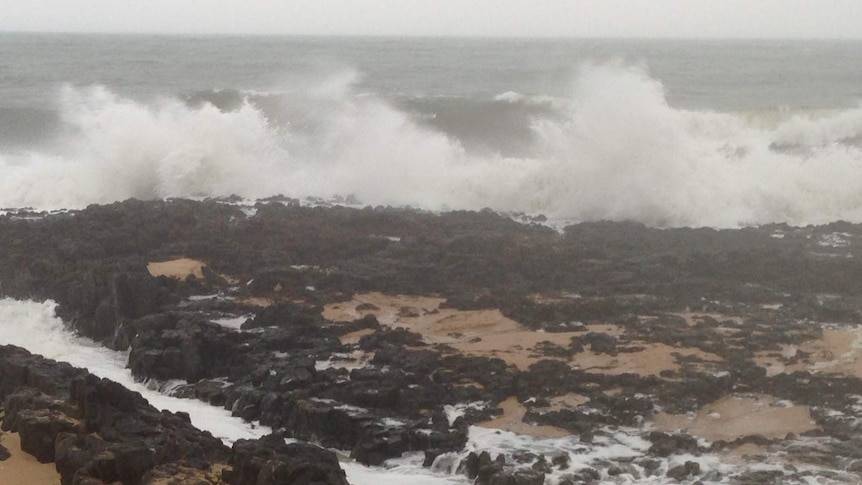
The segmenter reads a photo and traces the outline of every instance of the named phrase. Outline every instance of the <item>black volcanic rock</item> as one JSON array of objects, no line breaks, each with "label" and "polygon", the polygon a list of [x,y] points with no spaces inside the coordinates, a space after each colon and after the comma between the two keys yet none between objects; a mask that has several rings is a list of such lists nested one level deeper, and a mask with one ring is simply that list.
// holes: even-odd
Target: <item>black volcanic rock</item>
[{"label": "black volcanic rock", "polygon": [[[254,216],[222,201],[129,201],[64,214],[40,214],[32,220],[0,215],[0,296],[56,300],[58,313],[76,332],[130,354],[129,367],[138,379],[187,379],[177,394],[223,406],[238,416],[283,430],[285,435],[347,450],[362,463],[379,463],[407,451],[425,452],[426,464],[465,445],[468,426],[490,418],[493,410],[466,404],[501,402],[513,396],[527,407],[526,423],[555,425],[578,435],[585,445],[599,442],[606,426],[639,427],[658,411],[687,414],[732,393],[764,393],[810,408],[825,448],[795,452],[825,469],[856,463],[862,455],[849,422],[862,390],[862,378],[814,372],[768,373],[760,360],[765,354],[786,366],[804,364],[814,355],[803,346],[824,335],[822,321],[850,327],[861,321],[862,226],[844,223],[800,228],[773,226],[735,230],[649,228],[639,224],[602,222],[577,224],[560,231],[519,223],[491,211],[434,214],[388,208],[303,207],[294,201],[274,200],[256,205]],[[183,416],[153,411],[140,399],[69,366],[50,362],[14,348],[0,348],[0,396],[7,410],[3,427],[21,429],[29,450],[47,460],[52,455],[64,477],[84,469],[93,480],[128,481],[134,476],[211,480],[209,464],[229,456],[204,435],[191,430]],[[453,345],[433,344],[422,334],[379,324],[370,305],[353,309],[360,320],[333,323],[322,316],[323,305],[348,302],[355,294],[374,291],[395,295],[419,295],[445,298],[445,309],[498,309],[530,331],[546,332],[529,351],[536,364],[520,370],[503,354],[466,355],[456,350],[458,333],[448,335]],[[650,434],[652,459],[598,465],[573,472],[571,480],[596,481],[602,473],[660,475],[670,472],[657,464],[668,456],[702,452],[693,436]],[[633,372],[619,375],[571,364],[587,355],[620,360],[657,344],[672,348],[669,367],[653,375]],[[526,483],[538,480],[547,467],[499,462],[483,458],[483,483]],[[282,445],[267,440],[236,460],[267,480],[290,467],[273,458]],[[146,263],[181,257],[205,262],[204,278],[151,277]],[[570,392],[583,397],[584,405],[550,405],[554,399]],[[211,322],[224,318],[246,322],[241,329],[226,329]],[[683,465],[669,476],[694,481],[694,468]],[[356,330],[368,330],[356,345],[339,339]],[[461,405],[463,414],[450,424],[450,405]],[[616,333],[597,330],[596,324],[615,325]],[[576,332],[561,344],[557,332]],[[847,245],[829,245],[838,233]],[[710,355],[675,352],[683,347]]]},{"label": "black volcanic rock", "polygon": [[[0,445],[0,461],[4,461],[11,457],[11,454],[7,448],[6,448],[2,445]],[[3,433],[1,432],[0,432],[1,435]]]},{"label": "black volcanic rock", "polygon": [[229,331],[217,325],[194,318],[188,318],[181,315],[175,315],[159,321],[136,321],[136,335],[131,343],[131,351],[129,355],[129,366],[135,376],[162,380],[181,379],[191,382],[195,382],[202,379],[226,376],[230,371],[231,365],[245,339],[241,337],[229,336]]},{"label": "black volcanic rock", "polygon": [[700,474],[700,466],[698,463],[691,461],[686,461],[684,464],[676,466],[668,470],[666,474],[669,478],[673,478],[677,480],[682,480],[689,476]]},{"label": "black volcanic rock", "polygon": [[22,450],[32,455],[39,461],[43,463],[55,462],[55,442],[59,434],[81,429],[79,423],[59,410],[45,409],[23,409],[12,415],[14,424],[11,429],[19,433],[21,440],[20,444]]},{"label": "black volcanic rock", "polygon": [[648,434],[649,440],[654,444],[649,448],[649,453],[657,456],[666,457],[672,454],[687,453],[698,454],[700,449],[697,443],[697,439],[687,434],[671,434],[655,431]]},{"label": "black volcanic rock", "polygon": [[257,485],[261,484],[284,485],[348,485],[344,472],[340,469],[336,455],[332,452],[312,445],[295,443],[287,444],[282,436],[269,435],[258,440],[239,440],[233,446],[230,462],[233,470],[226,470],[223,474],[224,481],[231,485]]},{"label": "black volcanic rock", "polygon": [[[208,433],[195,429],[190,423],[187,415],[155,410],[142,396],[106,379],[100,379],[81,370],[32,355],[19,348],[4,345],[0,350],[0,391],[4,398],[3,428],[20,433],[22,450],[45,462],[55,462],[63,484],[84,483],[89,478],[108,483],[138,484],[144,477],[185,476],[194,484],[214,465],[231,463],[247,471],[263,449],[267,456],[256,476],[270,476],[274,483],[308,483],[347,484],[333,453],[308,445],[275,445],[272,437],[259,442],[245,440],[232,451]],[[235,480],[227,483],[261,483],[242,481],[243,473],[227,470],[225,474]],[[71,385],[60,377],[71,377]]]},{"label": "black volcanic rock", "polygon": [[316,306],[309,307],[290,302],[284,302],[264,308],[241,327],[245,330],[273,326],[295,329],[298,335],[311,336],[318,332],[323,320],[320,314],[323,308]]}]

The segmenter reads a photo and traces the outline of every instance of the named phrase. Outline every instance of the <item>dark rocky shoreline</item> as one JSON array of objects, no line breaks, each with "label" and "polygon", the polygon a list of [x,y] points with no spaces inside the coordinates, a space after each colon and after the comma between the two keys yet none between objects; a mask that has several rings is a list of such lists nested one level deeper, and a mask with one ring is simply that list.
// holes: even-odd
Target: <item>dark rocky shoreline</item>
[{"label": "dark rocky shoreline", "polygon": [[[591,463],[591,467],[572,469],[564,456],[496,456],[476,450],[462,458],[459,470],[479,483],[542,483],[546,474],[563,472],[569,483],[662,476],[671,481],[798,482],[810,477],[849,482],[862,467],[862,436],[856,431],[862,376],[844,368],[823,371],[807,345],[824,338],[824,327],[853,331],[862,318],[862,226],[844,223],[801,228],[778,225],[736,230],[654,229],[631,223],[585,223],[558,232],[538,223],[519,223],[489,211],[435,214],[388,208],[305,207],[291,200],[272,200],[247,209],[221,201],[174,200],[162,202],[129,201],[57,215],[16,212],[0,218],[0,296],[57,301],[59,315],[77,331],[113,349],[130,351],[129,366],[137,379],[186,380],[178,395],[200,399],[277,430],[277,435],[228,447],[190,426],[187,417],[155,410],[136,394],[69,366],[45,361],[13,347],[0,347],[0,394],[6,410],[2,428],[19,432],[27,452],[56,465],[65,483],[155,483],[172,476],[175,483],[346,483],[334,455],[313,445],[284,445],[284,436],[348,451],[360,463],[376,465],[407,452],[424,452],[428,467],[440,456],[463,451],[471,426],[500,415],[496,405],[513,396],[526,408],[525,422],[563,429],[588,444],[617,427],[639,428],[662,412],[677,415],[696,412],[726,396],[761,394],[809,408],[816,429],[803,432],[805,439],[751,435],[706,444],[683,432],[643,431],[652,446],[643,458]],[[494,352],[469,352],[381,322],[379,308],[367,303],[350,322],[324,318],[324,309],[368,293],[435,296],[444,302],[433,310],[399,309],[406,322],[432,312],[497,310],[529,331],[566,337],[524,349],[533,364],[522,369]],[[748,444],[788,455],[787,467],[767,472],[740,469],[729,476],[701,473],[696,459],[674,467],[663,458],[721,452]],[[649,374],[574,364],[583,356],[621,361],[659,349],[673,349],[671,365]],[[201,276],[182,279],[151,275],[147,263],[187,257],[205,263]],[[568,392],[583,397],[589,405],[553,408],[548,403]],[[477,402],[490,404],[451,420],[446,407]],[[215,319],[248,315],[240,333],[213,323]],[[352,363],[352,351],[369,356],[365,365],[325,366],[321,362]],[[793,371],[772,372],[766,360]],[[356,343],[344,343],[347,335],[361,335]]]}]

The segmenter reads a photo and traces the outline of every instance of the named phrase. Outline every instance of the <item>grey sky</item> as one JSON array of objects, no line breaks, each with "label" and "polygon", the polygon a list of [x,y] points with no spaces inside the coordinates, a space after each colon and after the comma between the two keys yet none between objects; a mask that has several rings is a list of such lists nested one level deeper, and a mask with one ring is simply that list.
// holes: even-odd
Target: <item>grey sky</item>
[{"label": "grey sky", "polygon": [[135,0],[0,0],[0,31],[164,32],[177,33],[241,33],[339,35],[432,35],[529,36],[725,37],[862,38],[862,0]]}]

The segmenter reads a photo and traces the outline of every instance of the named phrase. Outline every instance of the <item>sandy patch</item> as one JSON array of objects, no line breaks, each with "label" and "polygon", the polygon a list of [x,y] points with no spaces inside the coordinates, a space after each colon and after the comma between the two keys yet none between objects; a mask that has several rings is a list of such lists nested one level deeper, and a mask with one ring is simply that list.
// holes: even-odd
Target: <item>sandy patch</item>
[{"label": "sandy patch", "polygon": [[723,359],[717,355],[705,352],[695,348],[681,348],[673,347],[660,343],[632,342],[629,346],[642,347],[643,350],[632,352],[621,352],[614,356],[605,353],[599,354],[588,352],[576,354],[570,365],[574,368],[590,372],[598,372],[610,375],[620,375],[628,373],[645,376],[650,375],[658,376],[664,371],[674,371],[682,368],[676,356],[687,357],[694,356],[706,362],[719,362]]},{"label": "sandy patch", "polygon": [[[404,328],[422,335],[427,344],[443,344],[467,355],[499,358],[524,371],[537,362],[545,359],[569,362],[573,368],[617,375],[627,373],[646,375],[656,375],[665,370],[676,370],[680,368],[675,355],[696,356],[705,361],[721,361],[720,357],[692,348],[674,348],[666,345],[634,342],[626,346],[644,347],[641,351],[620,353],[615,356],[587,351],[575,354],[570,359],[563,356],[545,356],[538,347],[545,342],[568,349],[572,338],[584,335],[588,332],[601,333],[617,337],[625,333],[624,326],[596,323],[587,325],[586,331],[553,333],[534,331],[505,316],[498,310],[482,310],[464,311],[439,307],[446,301],[441,298],[417,296],[392,296],[379,293],[354,295],[354,300],[327,305],[323,312],[324,318],[333,321],[349,322],[373,313],[381,324],[394,328]],[[351,342],[358,341],[356,332],[341,337]]]},{"label": "sandy patch", "polygon": [[183,280],[192,275],[199,279],[203,279],[203,268],[206,264],[200,261],[188,258],[180,258],[174,260],[158,262],[149,262],[147,268],[150,274],[155,277],[164,276]]},{"label": "sandy patch", "polygon": [[352,300],[345,302],[325,305],[322,316],[329,320],[339,322],[350,322],[369,314],[374,314],[381,324],[390,325],[396,324],[399,319],[399,314],[406,317],[410,314],[420,315],[438,310],[439,306],[446,301],[442,298],[401,295],[397,296],[391,296],[376,292],[355,295]]},{"label": "sandy patch", "polygon": [[261,307],[261,308],[270,306],[274,304],[273,300],[268,298],[258,297],[250,297],[242,299],[236,301],[239,303],[248,306]]},{"label": "sandy patch", "polygon": [[571,433],[563,429],[552,426],[532,425],[522,421],[526,413],[526,408],[513,396],[502,402],[497,406],[503,409],[503,414],[495,419],[478,423],[477,426],[496,429],[500,429],[519,434],[531,436],[539,438],[557,438],[571,435]]},{"label": "sandy patch", "polygon": [[574,393],[569,393],[562,396],[555,397],[550,400],[550,406],[547,408],[552,411],[559,411],[564,409],[575,408],[589,402],[590,398]]},{"label": "sandy patch", "polygon": [[373,334],[377,330],[373,329],[362,329],[342,335],[339,339],[342,345],[354,345],[358,344],[362,337]]},{"label": "sandy patch", "polygon": [[862,330],[840,329],[824,329],[822,338],[805,342],[797,346],[786,345],[782,347],[780,351],[770,351],[758,352],[755,357],[755,362],[760,366],[765,368],[768,376],[799,371],[806,371],[814,373],[840,374],[862,378]]},{"label": "sandy patch", "polygon": [[0,443],[11,453],[11,457],[4,461],[0,461],[0,485],[60,485],[60,477],[53,463],[43,464],[38,462],[35,457],[20,450],[20,438],[18,434],[5,432],[0,437]]},{"label": "sandy patch", "polygon": [[816,424],[811,418],[808,406],[796,406],[767,395],[753,396],[728,396],[701,408],[694,416],[663,414],[655,415],[655,425],[657,429],[669,432],[681,430],[709,441],[731,441],[747,436],[760,435],[770,439],[783,438],[789,433],[801,433],[816,429]]},{"label": "sandy patch", "polygon": [[[350,302],[327,305],[323,312],[323,317],[333,321],[352,321],[370,313],[375,315],[381,324],[394,328],[404,328],[422,335],[427,344],[445,344],[465,354],[500,358],[522,370],[544,358],[532,350],[539,342],[548,341],[561,346],[568,346],[571,338],[575,333],[556,334],[535,332],[506,317],[498,310],[463,311],[439,307],[446,300],[441,298],[413,296],[390,296],[377,293],[370,293],[355,296]],[[341,337],[355,339],[358,331]]]}]

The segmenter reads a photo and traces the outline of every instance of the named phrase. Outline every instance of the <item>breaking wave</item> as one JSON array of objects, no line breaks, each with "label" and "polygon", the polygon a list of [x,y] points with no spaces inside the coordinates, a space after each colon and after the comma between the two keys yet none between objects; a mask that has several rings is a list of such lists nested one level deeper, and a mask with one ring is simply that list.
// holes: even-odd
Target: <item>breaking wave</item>
[{"label": "breaking wave", "polygon": [[72,208],[133,198],[242,196],[256,198],[279,194],[294,197],[353,197],[365,204],[411,206],[433,210],[490,208],[502,211],[541,213],[555,220],[632,220],[659,227],[684,226],[733,227],[774,222],[798,225],[843,220],[862,222],[862,109],[811,111],[770,110],[728,113],[678,109],[668,104],[663,85],[642,67],[614,63],[582,66],[566,100],[508,92],[489,99],[390,99],[354,90],[356,76],[349,73],[318,82],[312,87],[269,94],[227,90],[204,92],[146,103],[120,97],[104,87],[64,88],[60,96],[62,134],[57,142],[27,151],[0,151],[0,207]]}]

